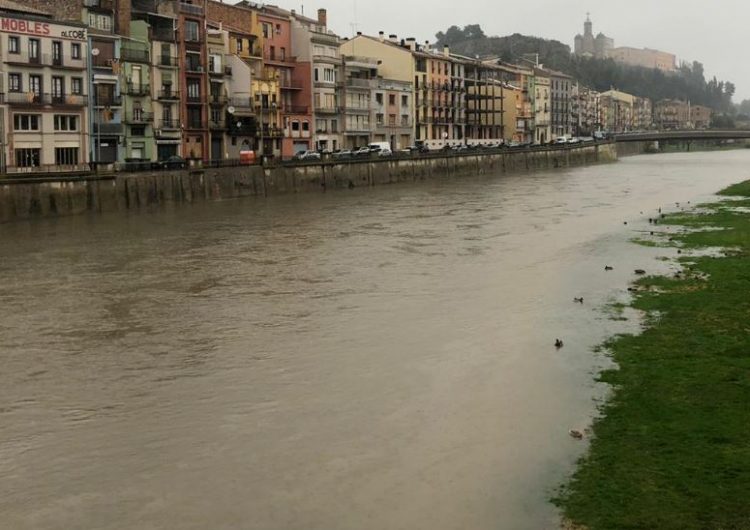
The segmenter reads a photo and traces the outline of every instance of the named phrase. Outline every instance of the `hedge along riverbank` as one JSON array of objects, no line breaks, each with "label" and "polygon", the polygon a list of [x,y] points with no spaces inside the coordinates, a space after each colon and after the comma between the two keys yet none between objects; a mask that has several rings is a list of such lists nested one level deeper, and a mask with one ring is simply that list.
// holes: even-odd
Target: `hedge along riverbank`
[{"label": "hedge along riverbank", "polygon": [[[647,277],[637,282],[637,291],[632,306],[648,314],[642,335],[616,337],[607,345],[619,368],[601,373],[601,379],[613,386],[613,394],[594,425],[590,451],[578,464],[577,471],[555,500],[572,527],[594,529],[656,528],[663,529],[750,529],[750,181],[726,189],[719,194],[735,200],[703,205],[694,211],[667,216],[662,223],[699,231],[683,231],[667,244],[684,247],[679,260],[685,271],[677,277]],[[728,250],[717,253],[689,253],[714,246]]]}]

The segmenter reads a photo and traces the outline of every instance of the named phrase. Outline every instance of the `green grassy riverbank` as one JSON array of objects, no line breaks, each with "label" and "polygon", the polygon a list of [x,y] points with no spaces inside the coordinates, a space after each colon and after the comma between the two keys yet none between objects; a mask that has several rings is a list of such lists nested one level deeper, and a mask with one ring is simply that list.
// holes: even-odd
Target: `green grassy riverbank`
[{"label": "green grassy riverbank", "polygon": [[[651,277],[640,279],[632,306],[646,313],[645,331],[639,336],[618,336],[607,345],[619,367],[601,374],[601,379],[614,387],[611,399],[602,407],[602,416],[594,424],[590,450],[580,462],[574,475],[555,500],[573,528],[601,529],[750,529],[750,181],[726,189],[720,194],[736,200],[699,206],[694,212],[669,215],[662,224],[686,228],[669,243],[664,235],[665,246],[677,243],[685,249],[679,259],[685,272],[677,277]],[[728,250],[713,253],[689,252],[718,246]]]}]

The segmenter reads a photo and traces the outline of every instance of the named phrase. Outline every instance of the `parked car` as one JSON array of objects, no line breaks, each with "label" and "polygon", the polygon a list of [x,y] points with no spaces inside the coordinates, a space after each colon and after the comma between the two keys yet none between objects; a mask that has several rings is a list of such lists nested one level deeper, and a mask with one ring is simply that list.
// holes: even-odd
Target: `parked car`
[{"label": "parked car", "polygon": [[559,145],[563,145],[568,143],[568,139],[564,136],[560,136],[555,139],[554,144]]},{"label": "parked car", "polygon": [[165,160],[159,162],[159,167],[162,169],[185,169],[187,166],[187,160],[179,156],[173,155],[175,156],[171,156]]},{"label": "parked car", "polygon": [[427,146],[423,144],[418,144],[420,145],[414,145],[410,146],[405,150],[413,153],[427,153],[430,151],[428,147]]},{"label": "parked car", "polygon": [[372,153],[371,149],[367,146],[363,146],[354,151],[353,152],[353,156],[358,157],[369,157]]},{"label": "parked car", "polygon": [[351,150],[342,150],[335,152],[331,156],[335,159],[345,159],[350,158],[354,155],[353,154]]},{"label": "parked car", "polygon": [[573,137],[569,139],[568,139],[567,143],[570,144],[577,144],[581,143],[581,139],[577,137]]},{"label": "parked car", "polygon": [[314,151],[301,151],[294,155],[294,160],[303,161],[312,161],[321,160],[321,153]]},{"label": "parked car", "polygon": [[382,149],[380,149],[377,153],[379,157],[390,157],[394,154],[393,153],[389,146],[388,148]]}]

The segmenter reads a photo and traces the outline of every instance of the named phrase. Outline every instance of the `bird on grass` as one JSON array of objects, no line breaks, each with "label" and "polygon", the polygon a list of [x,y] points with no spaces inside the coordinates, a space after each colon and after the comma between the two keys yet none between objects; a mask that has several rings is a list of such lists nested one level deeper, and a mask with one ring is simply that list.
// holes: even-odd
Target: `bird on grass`
[{"label": "bird on grass", "polygon": [[574,429],[570,429],[572,430],[569,430],[569,435],[573,438],[577,440],[581,440],[584,438],[584,434],[580,431]]},{"label": "bird on grass", "polygon": [[555,347],[558,349],[560,349],[564,347],[564,344],[562,340],[558,339],[556,339],[555,343]]},{"label": "bird on grass", "polygon": [[605,266],[605,271],[613,271],[614,269],[613,267],[609,266]]},{"label": "bird on grass", "polygon": [[640,275],[645,275],[646,273],[646,271],[642,269],[636,269],[635,272],[635,274]]},{"label": "bird on grass", "polygon": [[580,298],[574,298],[574,303],[584,304],[584,298],[582,297]]}]

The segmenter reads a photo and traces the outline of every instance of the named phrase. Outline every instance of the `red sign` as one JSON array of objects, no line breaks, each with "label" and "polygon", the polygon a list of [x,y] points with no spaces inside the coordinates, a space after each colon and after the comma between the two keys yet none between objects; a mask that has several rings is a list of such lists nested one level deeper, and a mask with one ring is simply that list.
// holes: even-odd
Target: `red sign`
[{"label": "red sign", "polygon": [[46,36],[50,34],[50,25],[46,23],[8,18],[0,18],[0,30],[17,33],[22,33],[42,36]]}]

